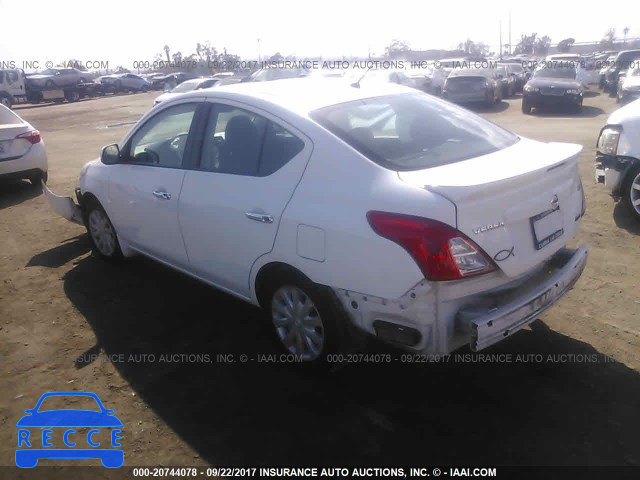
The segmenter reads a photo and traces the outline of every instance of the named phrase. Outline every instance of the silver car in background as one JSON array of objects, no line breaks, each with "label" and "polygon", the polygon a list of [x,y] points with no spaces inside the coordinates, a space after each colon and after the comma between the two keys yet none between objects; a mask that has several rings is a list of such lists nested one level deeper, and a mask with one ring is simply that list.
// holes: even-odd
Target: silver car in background
[{"label": "silver car in background", "polygon": [[455,103],[481,103],[488,107],[490,107],[502,100],[502,86],[495,70],[487,69],[470,69],[463,68],[459,69],[453,69],[445,82],[442,94],[443,98]]},{"label": "silver car in background", "polygon": [[34,87],[47,88],[57,88],[73,86],[82,83],[89,83],[93,81],[92,75],[88,72],[84,72],[74,68],[51,68],[43,71],[42,73],[27,75],[26,79],[27,85]]},{"label": "silver car in background", "polygon": [[141,77],[141,76],[129,73],[122,73],[118,74],[106,75],[98,79],[102,85],[117,91],[136,91],[147,92],[151,87],[151,82]]}]

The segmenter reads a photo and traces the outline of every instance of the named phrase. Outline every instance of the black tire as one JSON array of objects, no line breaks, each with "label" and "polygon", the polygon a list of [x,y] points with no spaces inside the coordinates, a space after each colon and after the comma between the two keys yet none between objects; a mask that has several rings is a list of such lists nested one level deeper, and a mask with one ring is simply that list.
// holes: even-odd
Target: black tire
[{"label": "black tire", "polygon": [[532,108],[531,104],[523,99],[522,102],[522,112],[527,115],[530,115],[532,110]]},{"label": "black tire", "polygon": [[41,186],[41,180],[42,182],[43,180],[46,185],[48,178],[48,174],[45,170],[45,172],[41,172],[29,178],[30,181],[35,188],[37,188]]},{"label": "black tire", "polygon": [[571,112],[574,114],[578,114],[581,112],[582,108],[582,102],[579,103],[571,107]]},{"label": "black tire", "polygon": [[[326,287],[313,283],[303,275],[285,266],[272,272],[267,278],[263,279],[260,294],[261,302],[268,314],[269,321],[272,325],[275,338],[284,352],[296,355],[301,355],[306,365],[326,365],[327,355],[347,349],[351,336],[347,317],[342,306],[332,290]],[[320,322],[320,327],[314,327],[312,331],[317,335],[322,337],[322,346],[317,349],[319,353],[307,352],[309,344],[300,339],[300,345],[305,346],[300,354],[297,350],[296,345],[286,346],[282,337],[296,328],[291,322],[288,326],[276,327],[277,305],[284,294],[292,289],[300,291],[306,296],[305,305],[310,299],[317,316],[311,313],[304,317]]]},{"label": "black tire", "polygon": [[640,222],[640,206],[636,207],[633,206],[634,196],[636,201],[640,199],[640,191],[632,188],[635,182],[637,185],[640,180],[640,165],[636,165],[629,170],[629,171],[626,175],[621,188],[622,201],[628,212],[636,221]]},{"label": "black tire", "polygon": [[70,103],[76,102],[80,100],[80,95],[77,91],[73,90],[66,93],[65,96],[66,100]]},{"label": "black tire", "polygon": [[3,105],[8,108],[11,109],[13,104],[11,97],[7,96],[9,95],[0,94],[0,104]]},{"label": "black tire", "polygon": [[[105,261],[112,263],[118,263],[124,259],[117,237],[117,233],[106,212],[100,203],[91,197],[83,206],[83,218],[90,240],[93,253]],[[107,248],[106,239],[102,238],[95,227],[95,223],[100,219],[105,221],[103,234],[110,230],[113,235],[113,241],[112,248]]]}]

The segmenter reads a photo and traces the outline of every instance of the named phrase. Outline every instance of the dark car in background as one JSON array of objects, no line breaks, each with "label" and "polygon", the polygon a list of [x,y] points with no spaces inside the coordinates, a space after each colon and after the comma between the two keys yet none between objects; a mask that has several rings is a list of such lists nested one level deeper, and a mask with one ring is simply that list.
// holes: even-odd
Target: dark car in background
[{"label": "dark car in background", "polygon": [[468,103],[481,103],[488,107],[492,106],[502,100],[502,85],[495,70],[487,69],[453,69],[446,80],[442,92],[443,98],[455,103],[465,104]]},{"label": "dark car in background", "polygon": [[581,82],[577,77],[577,70],[572,64],[559,62],[555,64],[551,62],[540,65],[523,89],[522,112],[529,115],[532,109],[545,106],[570,108],[575,114],[581,110],[584,90]]},{"label": "dark car in background", "polygon": [[512,75],[514,79],[516,92],[521,92],[524,86],[528,80],[530,76],[528,72],[521,63],[513,62],[502,62],[497,64],[500,66],[506,66],[509,70],[510,75]]},{"label": "dark car in background", "polygon": [[163,89],[165,90],[169,90],[187,80],[193,79],[198,77],[196,75],[191,73],[178,72],[156,77],[151,80],[151,88],[155,90]]},{"label": "dark car in background", "polygon": [[640,49],[635,49],[633,50],[624,50],[619,52],[614,59],[612,64],[605,73],[604,90],[609,92],[609,96],[613,97],[617,95],[618,89],[619,76],[621,72],[625,72],[632,66],[636,65],[640,60]]},{"label": "dark car in background", "polygon": [[498,64],[495,69],[497,76],[500,81],[502,98],[506,98],[515,95],[516,91],[516,80],[514,75],[513,75],[509,66],[502,64]]}]

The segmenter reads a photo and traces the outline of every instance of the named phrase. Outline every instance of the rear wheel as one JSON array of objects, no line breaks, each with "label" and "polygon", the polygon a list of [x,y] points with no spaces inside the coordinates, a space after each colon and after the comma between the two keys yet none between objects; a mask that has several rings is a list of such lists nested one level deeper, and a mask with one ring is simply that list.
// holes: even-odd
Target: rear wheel
[{"label": "rear wheel", "polygon": [[640,222],[640,165],[635,165],[627,175],[624,183],[623,183],[621,192],[623,201],[628,211],[636,220]]},{"label": "rear wheel", "polygon": [[112,262],[120,261],[123,257],[118,241],[116,231],[107,214],[103,208],[97,200],[90,199],[83,210],[85,224],[91,241],[92,249],[98,256],[107,261]]},{"label": "rear wheel", "polygon": [[523,113],[528,115],[531,114],[532,108],[530,103],[524,99],[522,101],[522,111]]},{"label": "rear wheel", "polygon": [[75,91],[70,91],[65,94],[65,97],[67,101],[71,103],[74,102],[78,101],[80,99],[80,95],[77,91],[73,90]]},{"label": "rear wheel", "polygon": [[295,355],[308,364],[322,364],[328,353],[338,351],[347,337],[345,314],[334,293],[329,288],[314,284],[301,274],[291,270],[283,269],[265,279],[263,302],[268,311],[277,337],[282,347],[289,353]]}]

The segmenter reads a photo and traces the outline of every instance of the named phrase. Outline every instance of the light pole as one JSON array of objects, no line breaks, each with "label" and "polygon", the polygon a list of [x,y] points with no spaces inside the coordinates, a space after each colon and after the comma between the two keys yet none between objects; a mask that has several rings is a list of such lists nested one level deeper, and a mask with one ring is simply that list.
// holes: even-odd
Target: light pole
[{"label": "light pole", "polygon": [[258,60],[261,64],[261,60],[260,45],[261,39],[259,38],[257,38],[257,44],[258,56]]}]

